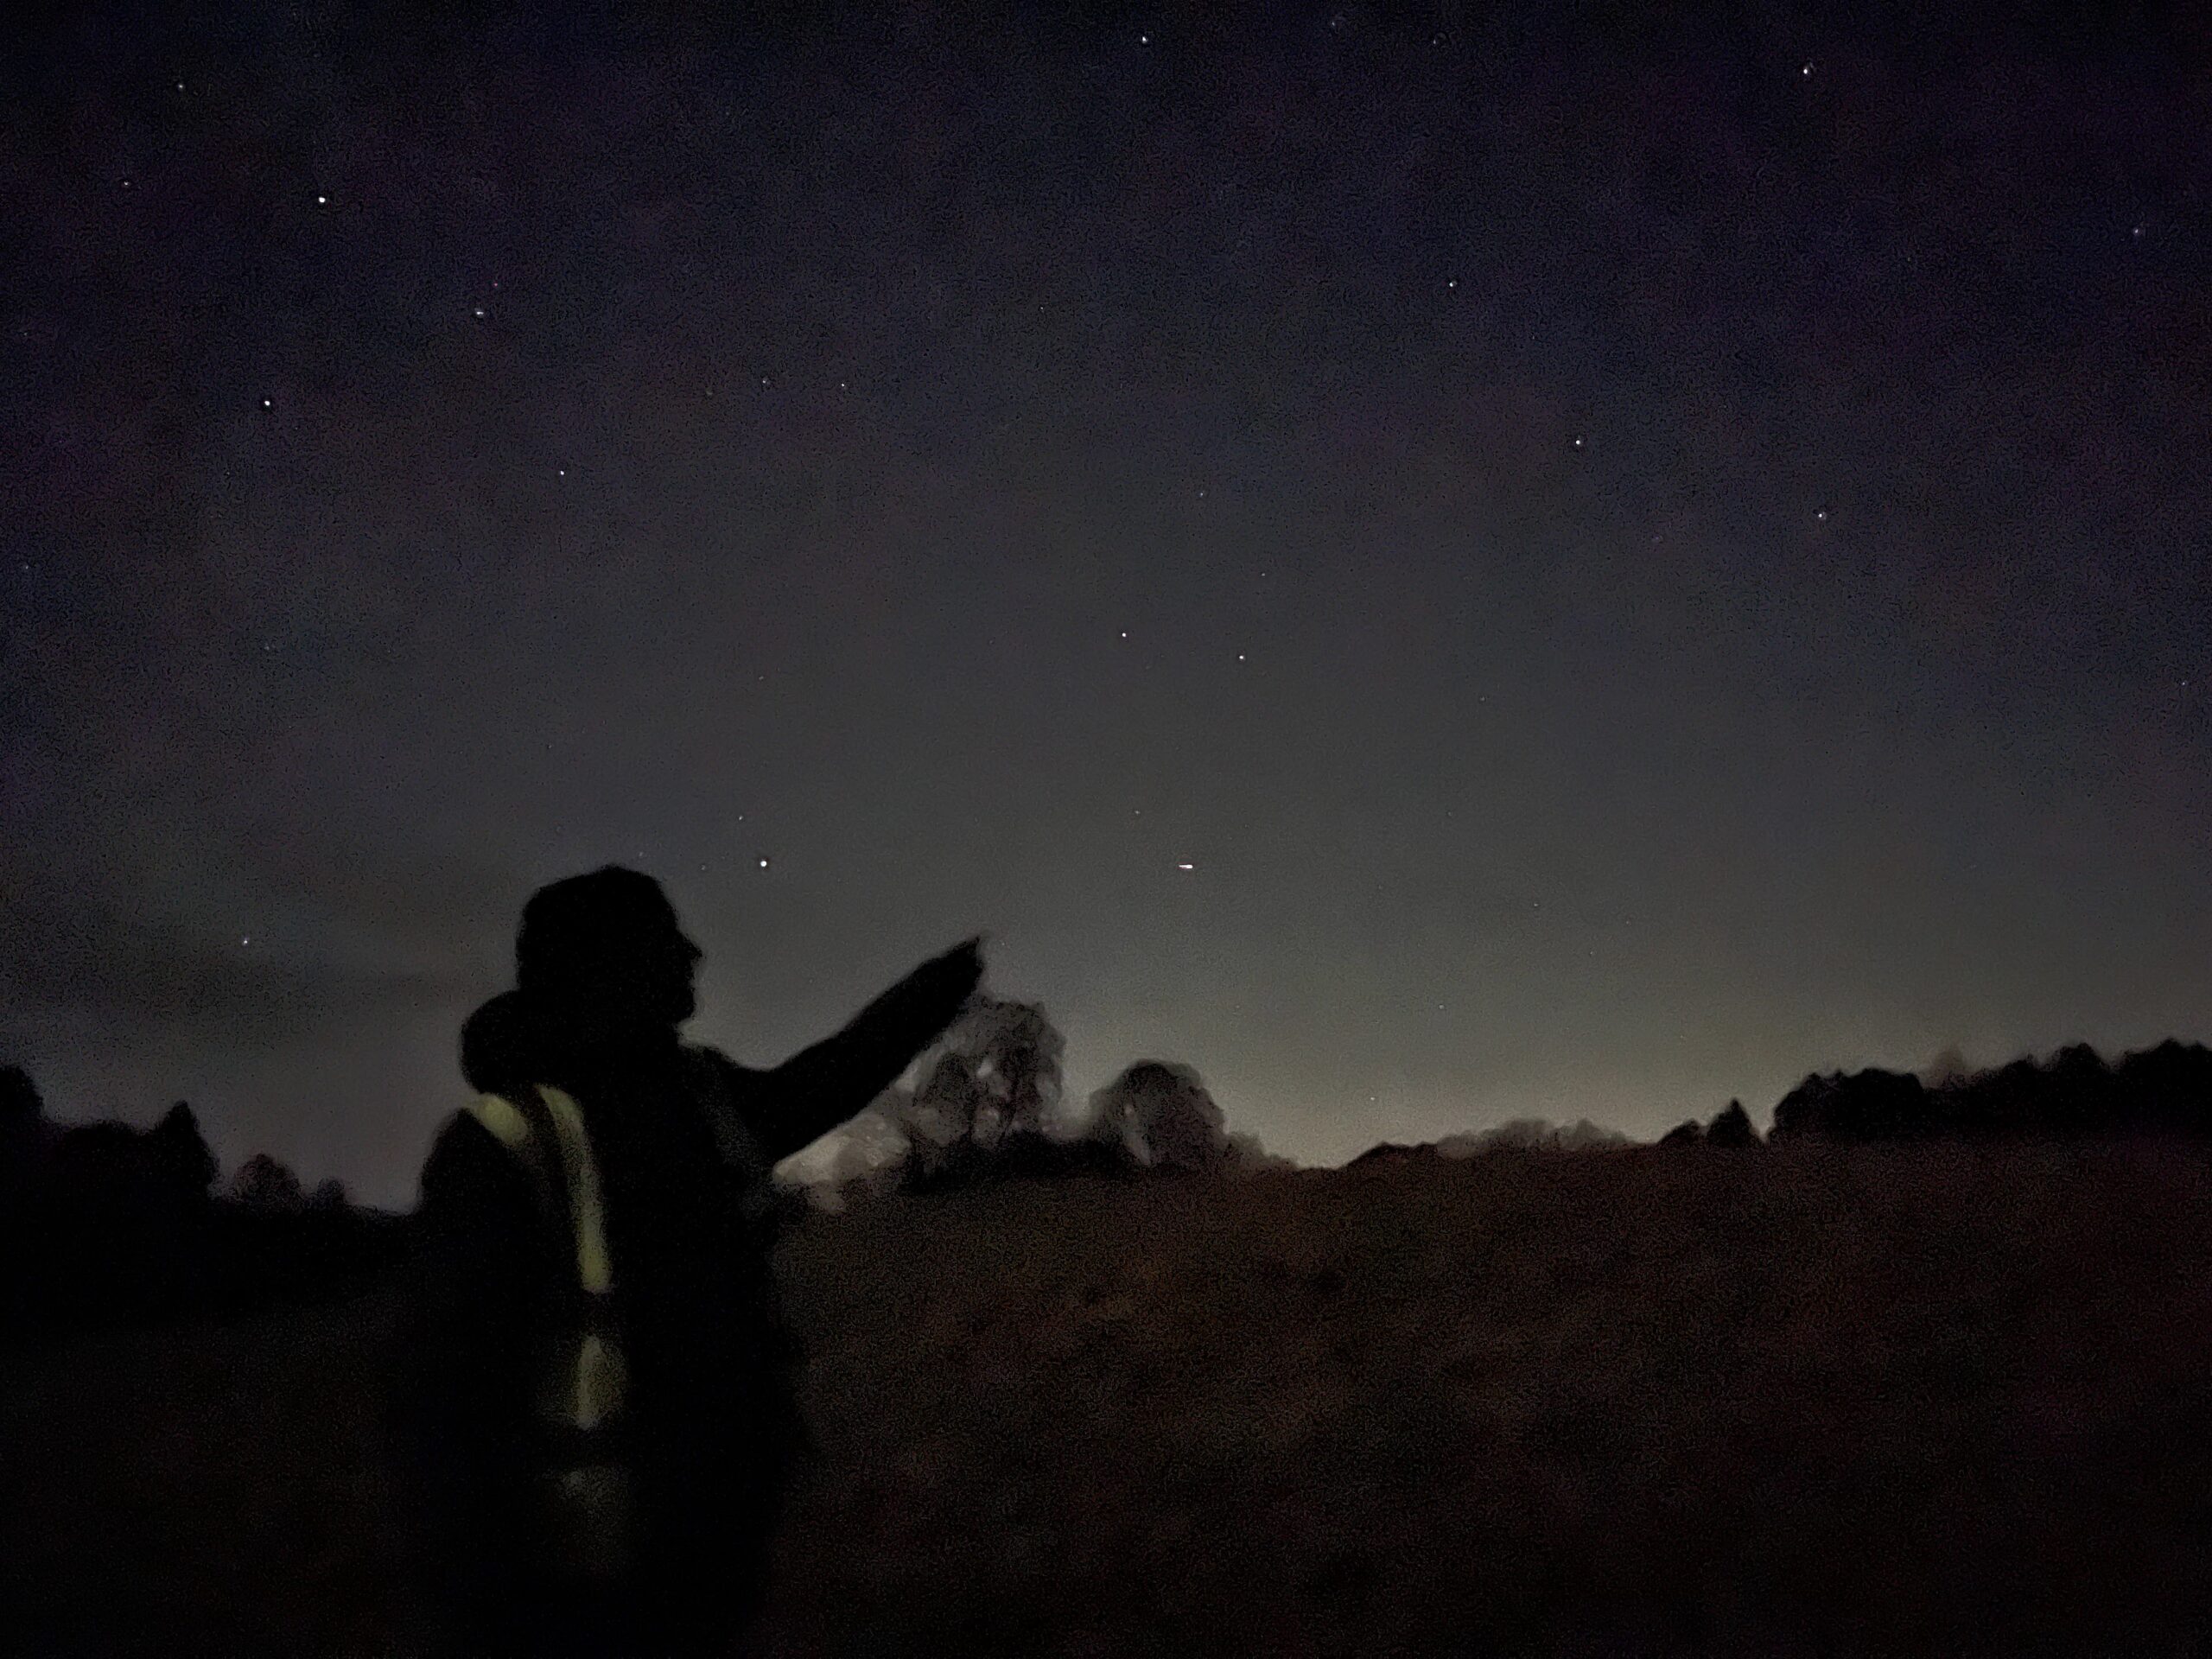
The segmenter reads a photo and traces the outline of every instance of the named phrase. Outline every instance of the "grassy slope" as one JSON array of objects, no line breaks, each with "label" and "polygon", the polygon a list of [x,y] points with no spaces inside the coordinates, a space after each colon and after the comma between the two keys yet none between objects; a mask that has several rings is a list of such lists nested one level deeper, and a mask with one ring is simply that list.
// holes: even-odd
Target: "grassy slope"
[{"label": "grassy slope", "polygon": [[[784,1262],[815,1354],[806,1388],[825,1457],[791,1515],[769,1639],[777,1652],[1388,1653],[1494,1644],[1683,1650],[2063,1646],[2182,1651],[2212,1609],[2212,1162],[2171,1150],[1943,1149],[1499,1156],[1463,1164],[1122,1188],[1074,1183],[890,1204],[809,1227]],[[10,1541],[5,1585],[48,1629],[87,1622],[209,1641],[372,1651],[391,1614],[391,1529],[366,1430],[374,1397],[374,1303],[249,1332],[105,1340],[48,1360],[0,1387],[0,1534]]]}]

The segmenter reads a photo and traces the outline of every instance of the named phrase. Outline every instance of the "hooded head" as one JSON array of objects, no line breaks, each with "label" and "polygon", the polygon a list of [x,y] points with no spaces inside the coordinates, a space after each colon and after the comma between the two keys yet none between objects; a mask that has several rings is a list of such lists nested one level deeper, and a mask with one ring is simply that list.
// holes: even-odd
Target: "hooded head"
[{"label": "hooded head", "polygon": [[555,882],[533,893],[524,907],[516,951],[518,992],[537,1007],[584,1031],[610,1034],[673,1033],[696,1009],[694,975],[702,951],[681,930],[676,912],[657,880],[637,871],[611,866]]}]

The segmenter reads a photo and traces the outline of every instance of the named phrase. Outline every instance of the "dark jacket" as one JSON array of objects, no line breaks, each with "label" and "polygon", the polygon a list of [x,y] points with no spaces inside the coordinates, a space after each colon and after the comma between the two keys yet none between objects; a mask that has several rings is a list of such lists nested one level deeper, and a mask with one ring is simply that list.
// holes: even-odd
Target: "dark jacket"
[{"label": "dark jacket", "polygon": [[[725,1626],[747,1617],[758,1595],[779,1500],[799,1435],[792,1351],[770,1271],[772,1166],[868,1105],[955,1016],[969,987],[924,970],[893,988],[837,1034],[772,1071],[754,1071],[664,1033],[582,1042],[564,1022],[511,992],[480,1008],[464,1034],[464,1067],[473,1089],[503,1094],[539,1082],[563,1088],[580,1103],[600,1169],[616,1313],[629,1369],[627,1420],[639,1502],[638,1600],[676,1624]],[[539,1449],[530,1400],[574,1269],[518,1163],[471,1115],[460,1114],[440,1133],[423,1175],[416,1282],[408,1326],[402,1422],[424,1510],[427,1567],[473,1645],[493,1650],[544,1644],[515,1619],[562,1600],[547,1580],[532,1480]]]}]

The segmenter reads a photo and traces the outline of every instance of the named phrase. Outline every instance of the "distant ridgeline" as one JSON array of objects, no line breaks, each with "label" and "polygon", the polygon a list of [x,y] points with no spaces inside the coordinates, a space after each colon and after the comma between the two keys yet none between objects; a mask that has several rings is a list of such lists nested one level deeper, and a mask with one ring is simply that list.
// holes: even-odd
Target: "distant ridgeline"
[{"label": "distant ridgeline", "polygon": [[0,1345],[103,1325],[231,1316],[340,1290],[399,1259],[401,1221],[352,1207],[335,1181],[305,1194],[289,1170],[264,1154],[246,1161],[223,1197],[213,1191],[219,1167],[190,1108],[180,1102],[149,1131],[111,1121],[64,1128],[46,1118],[37,1089],[20,1068],[0,1068]]}]

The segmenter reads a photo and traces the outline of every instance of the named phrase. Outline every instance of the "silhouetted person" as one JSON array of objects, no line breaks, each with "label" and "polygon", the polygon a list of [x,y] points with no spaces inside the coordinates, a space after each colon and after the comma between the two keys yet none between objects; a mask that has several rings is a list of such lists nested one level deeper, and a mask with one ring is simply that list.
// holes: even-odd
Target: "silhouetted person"
[{"label": "silhouetted person", "polygon": [[[768,1265],[772,1166],[867,1107],[957,1014],[982,974],[974,939],[922,965],[831,1037],[772,1071],[753,1071],[681,1040],[699,955],[656,881],[613,866],[542,888],[526,905],[517,948],[517,988],[480,1007],[461,1034],[464,1073],[486,1097],[442,1131],[422,1177],[423,1279],[416,1303],[410,1422],[430,1504],[432,1561],[461,1649],[468,1652],[721,1653],[757,1610],[798,1422],[791,1359]],[[577,1198],[576,1167],[588,1162],[600,1188],[597,1209]],[[572,1158],[563,1138],[579,1118],[587,1149]]]}]

